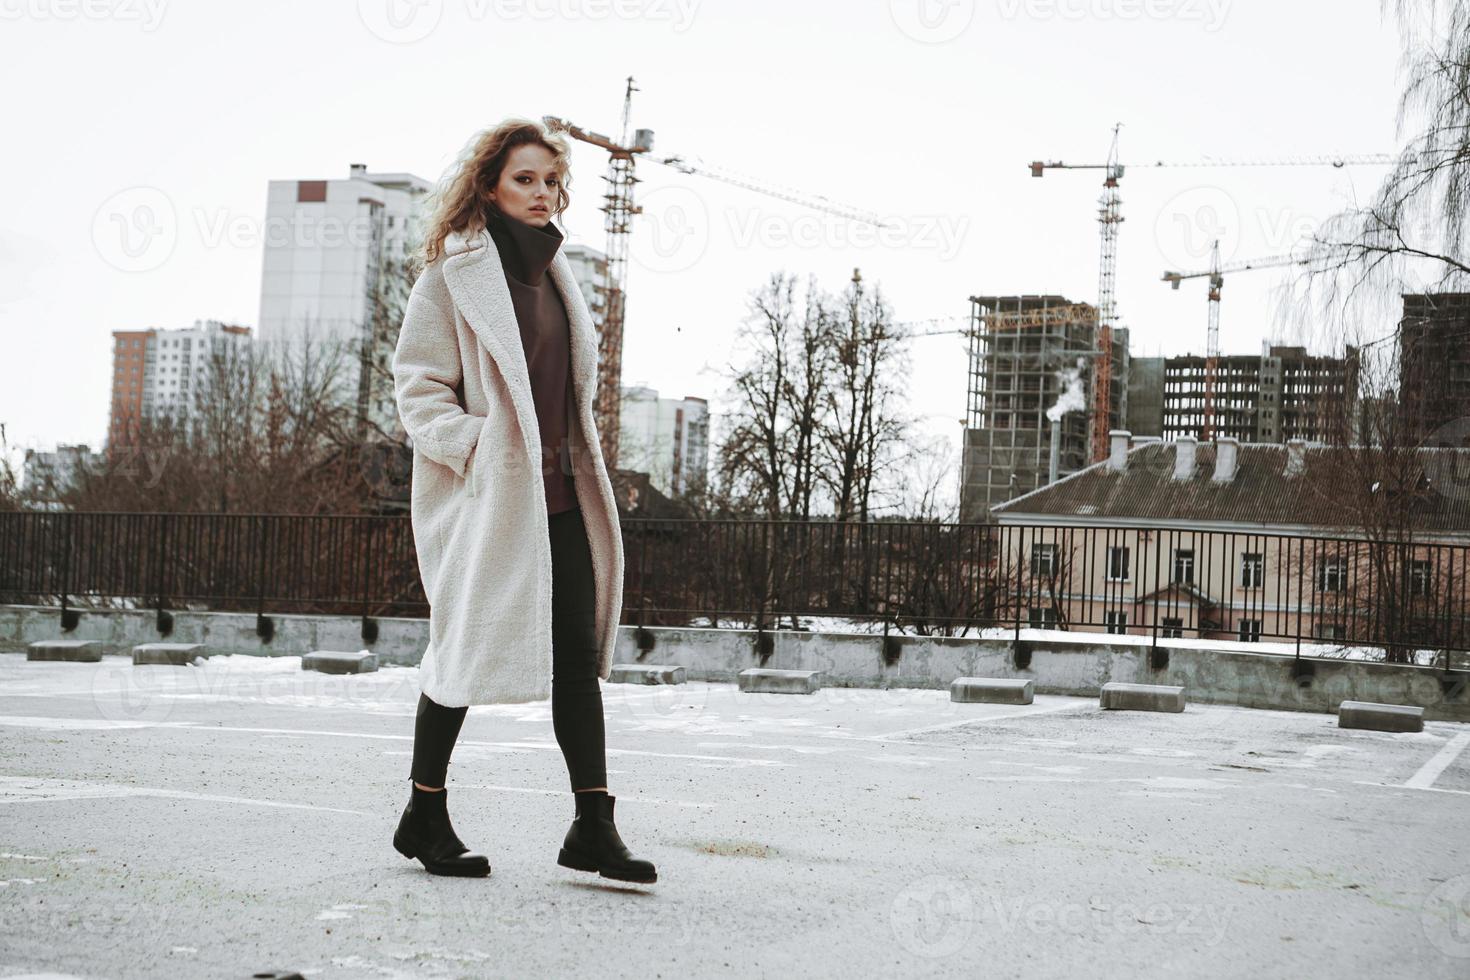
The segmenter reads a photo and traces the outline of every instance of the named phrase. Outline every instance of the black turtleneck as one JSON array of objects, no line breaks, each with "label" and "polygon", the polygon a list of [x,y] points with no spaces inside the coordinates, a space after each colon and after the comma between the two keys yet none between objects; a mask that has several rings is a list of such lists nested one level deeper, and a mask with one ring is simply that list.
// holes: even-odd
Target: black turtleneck
[{"label": "black turtleneck", "polygon": [[506,215],[492,205],[487,214],[487,228],[499,251],[506,271],[518,281],[531,286],[538,286],[564,240],[562,233],[550,221],[543,227],[538,227]]},{"label": "black turtleneck", "polygon": [[548,514],[569,510],[578,506],[569,455],[568,430],[573,416],[569,322],[564,302],[547,272],[565,237],[552,223],[540,228],[504,214],[492,206],[486,214],[486,228],[499,253],[516,314],[532,389],[542,446],[541,468],[545,484]]}]

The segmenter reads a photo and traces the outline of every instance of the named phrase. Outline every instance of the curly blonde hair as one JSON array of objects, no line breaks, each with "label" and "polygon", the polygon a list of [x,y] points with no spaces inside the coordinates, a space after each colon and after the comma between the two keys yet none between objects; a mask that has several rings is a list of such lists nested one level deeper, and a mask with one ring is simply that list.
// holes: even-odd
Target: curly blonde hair
[{"label": "curly blonde hair", "polygon": [[496,188],[510,152],[516,147],[529,144],[541,145],[553,154],[560,179],[552,217],[562,214],[569,204],[570,148],[565,138],[547,128],[543,123],[522,117],[511,117],[475,135],[426,202],[427,219],[419,257],[423,266],[431,263],[442,255],[444,240],[450,233],[483,227],[486,210],[493,206],[489,193]]}]

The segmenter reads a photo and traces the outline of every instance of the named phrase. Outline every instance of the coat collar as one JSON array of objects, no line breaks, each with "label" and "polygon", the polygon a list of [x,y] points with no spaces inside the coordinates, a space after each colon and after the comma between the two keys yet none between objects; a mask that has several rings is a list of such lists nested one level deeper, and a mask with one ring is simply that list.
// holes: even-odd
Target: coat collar
[{"label": "coat collar", "polygon": [[[444,241],[443,275],[453,300],[507,382],[523,429],[528,438],[539,438],[529,373],[520,330],[500,255],[487,231],[481,227],[461,232],[452,230]],[[577,412],[584,415],[595,397],[598,341],[596,328],[566,254],[558,250],[547,271],[563,301],[569,323],[571,367]]]},{"label": "coat collar", "polygon": [[511,217],[492,207],[486,213],[486,227],[497,248],[504,268],[518,282],[539,287],[549,266],[562,245],[564,237],[554,223],[548,222],[545,227],[539,227]]}]

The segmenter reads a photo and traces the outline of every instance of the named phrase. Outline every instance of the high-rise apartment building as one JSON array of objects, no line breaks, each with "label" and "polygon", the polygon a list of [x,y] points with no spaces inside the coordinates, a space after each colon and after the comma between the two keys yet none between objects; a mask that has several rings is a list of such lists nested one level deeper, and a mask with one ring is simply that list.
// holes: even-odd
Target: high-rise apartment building
[{"label": "high-rise apartment building", "polygon": [[622,389],[620,418],[621,436],[619,469],[648,473],[651,484],[665,495],[672,497],[703,488],[707,482],[709,417],[707,400],[692,396],[679,399],[659,398],[657,390],[642,386],[627,386]]},{"label": "high-rise apartment building", "polygon": [[399,427],[389,367],[410,279],[409,258],[421,242],[424,204],[433,187],[428,180],[406,173],[370,173],[364,164],[353,164],[346,179],[272,180],[268,185],[258,341],[271,356],[300,358],[304,346],[317,358],[338,357],[339,398],[356,404],[359,419],[395,435]]},{"label": "high-rise apartment building", "polygon": [[608,272],[606,255],[602,252],[584,245],[564,245],[562,251],[568,258],[575,278],[591,313],[600,339],[606,320],[608,297],[607,276]]},{"label": "high-rise apartment building", "polygon": [[111,450],[131,443],[145,420],[169,417],[182,424],[193,417],[196,396],[208,385],[210,360],[212,353],[240,353],[252,340],[250,328],[211,320],[196,320],[192,328],[174,329],[114,330],[112,390],[107,446]]}]

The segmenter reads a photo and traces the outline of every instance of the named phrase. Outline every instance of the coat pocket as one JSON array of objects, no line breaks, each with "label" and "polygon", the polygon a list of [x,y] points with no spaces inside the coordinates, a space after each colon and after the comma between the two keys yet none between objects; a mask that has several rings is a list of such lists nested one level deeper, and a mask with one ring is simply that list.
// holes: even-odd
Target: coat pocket
[{"label": "coat pocket", "polygon": [[481,468],[485,458],[493,450],[493,439],[488,435],[492,420],[491,416],[484,416],[476,443],[469,457],[465,475],[464,486],[467,496],[474,498],[483,486]]}]

